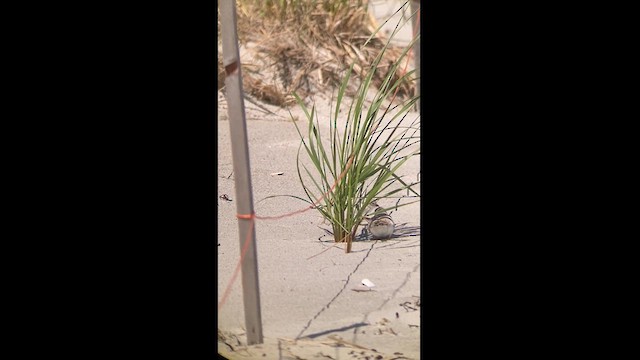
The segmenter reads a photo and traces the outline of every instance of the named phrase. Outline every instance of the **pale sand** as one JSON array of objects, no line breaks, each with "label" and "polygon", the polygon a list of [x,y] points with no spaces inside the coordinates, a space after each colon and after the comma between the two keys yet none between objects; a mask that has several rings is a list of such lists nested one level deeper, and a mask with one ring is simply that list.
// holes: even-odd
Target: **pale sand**
[{"label": "pale sand", "polygon": [[[331,229],[314,210],[279,220],[257,220],[256,228],[262,319],[265,342],[262,346],[251,346],[248,351],[238,351],[247,347],[226,340],[235,350],[219,341],[219,352],[229,357],[242,358],[262,357],[263,352],[269,358],[313,358],[319,354],[344,357],[352,350],[364,358],[368,353],[363,349],[348,344],[336,349],[336,334],[345,341],[367,349],[376,349],[383,358],[398,358],[398,352],[409,358],[419,358],[420,344],[420,272],[419,203],[399,208],[391,214],[396,224],[403,224],[396,233],[408,228],[411,235],[378,242],[369,240],[354,242],[351,254],[345,254],[343,244],[312,258],[334,243],[322,228]],[[246,101],[247,121],[255,211],[260,216],[278,215],[303,208],[307,204],[291,198],[278,198],[256,203],[267,196],[284,194],[304,197],[296,169],[296,155],[300,139],[292,123],[276,116],[265,114],[254,105]],[[218,197],[227,194],[232,201],[218,199],[218,261],[218,291],[220,299],[236,266],[240,251],[232,165],[229,124],[223,103],[218,124],[218,159],[219,169]],[[245,345],[242,288],[238,279],[224,307],[219,312],[218,328],[231,340],[235,334]],[[401,171],[410,178],[416,179],[420,170],[419,157],[413,157]],[[318,96],[316,100],[321,119],[329,113],[329,101]],[[365,277],[377,285],[371,291],[353,291]],[[286,111],[262,104],[277,113],[289,117]],[[392,206],[396,200],[381,200],[381,206]],[[303,119],[300,109],[294,107],[291,112]],[[295,344],[289,340],[300,336],[306,339]],[[321,129],[326,134],[327,126]],[[270,175],[279,172],[283,175]]]},{"label": "pale sand", "polygon": [[[399,237],[384,241],[354,241],[351,254],[345,254],[343,244],[310,259],[332,245],[333,239],[320,228],[330,229],[316,210],[311,210],[295,216],[273,221],[257,220],[256,230],[264,344],[247,346],[243,328],[245,323],[240,275],[222,309],[218,313],[218,352],[227,358],[240,359],[399,359],[420,357],[420,209],[418,203],[399,208],[391,214],[396,224],[404,224],[396,233],[406,229],[411,236]],[[258,203],[263,198],[273,195],[295,195],[305,198],[296,170],[296,155],[300,140],[286,110],[263,104],[259,104],[279,115],[269,114],[251,102],[245,101],[255,211],[259,215],[278,215],[303,208],[307,204],[291,198],[277,198]],[[237,264],[240,251],[231,150],[227,112],[224,99],[219,106],[218,133],[218,196],[227,195],[232,201],[218,199],[218,300],[219,302]],[[420,170],[419,157],[413,157],[402,170],[401,174],[415,180]],[[329,102],[326,96],[315,95],[316,105],[321,119],[328,119]],[[377,285],[370,291],[353,291],[365,277]],[[291,110],[304,126],[302,111],[295,105]],[[395,200],[382,200],[380,206],[392,206]],[[328,125],[321,124],[321,132],[327,135]],[[418,113],[410,113],[411,118],[417,117]],[[283,175],[270,175],[279,172]]]}]

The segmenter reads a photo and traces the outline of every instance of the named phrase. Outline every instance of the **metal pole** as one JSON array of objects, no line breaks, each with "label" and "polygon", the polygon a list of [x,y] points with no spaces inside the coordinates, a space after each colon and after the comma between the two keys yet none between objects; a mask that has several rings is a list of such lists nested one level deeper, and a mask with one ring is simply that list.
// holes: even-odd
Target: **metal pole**
[{"label": "metal pole", "polygon": [[[253,204],[247,136],[239,51],[237,37],[236,0],[224,0],[219,2],[223,57],[226,75],[225,83],[228,107],[232,152],[237,210],[238,214],[253,214]],[[258,274],[257,256],[255,236],[255,225],[250,223],[256,219],[239,219],[239,231],[241,255],[246,241],[250,242],[242,263],[242,279],[243,295],[247,341],[249,345],[263,343]]]},{"label": "metal pole", "polygon": [[[416,89],[416,95],[420,95],[420,39],[418,39],[415,43],[413,48],[415,63],[416,74],[417,78]],[[415,30],[414,37],[420,34],[420,27],[417,22],[422,20],[420,16],[419,16],[421,11],[420,6],[420,0],[412,0],[411,3],[411,11],[412,13],[418,10],[418,12],[414,15],[413,20],[413,27]],[[420,98],[416,103],[416,110],[421,113],[420,102]]]}]

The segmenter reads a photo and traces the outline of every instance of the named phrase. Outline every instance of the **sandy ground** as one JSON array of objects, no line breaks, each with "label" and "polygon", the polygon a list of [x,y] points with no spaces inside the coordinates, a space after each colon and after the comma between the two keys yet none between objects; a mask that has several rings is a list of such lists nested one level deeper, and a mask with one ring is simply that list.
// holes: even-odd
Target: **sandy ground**
[{"label": "sandy ground", "polygon": [[[333,244],[333,238],[324,231],[331,227],[313,210],[278,220],[257,220],[256,233],[264,343],[247,346],[244,331],[245,323],[240,276],[236,281],[226,302],[218,312],[218,352],[227,358],[240,359],[310,359],[319,358],[342,359],[416,359],[420,357],[420,253],[419,202],[398,209],[391,214],[398,227],[392,239],[382,241],[368,240],[354,241],[351,253],[345,254],[343,245],[321,253]],[[258,202],[270,195],[293,195],[305,197],[296,172],[296,156],[300,139],[286,110],[263,104],[245,101],[255,210],[258,215],[278,215],[303,208],[307,204],[291,198],[278,198]],[[218,295],[220,300],[237,264],[240,252],[231,148],[226,102],[219,92],[218,145],[218,196],[226,195],[230,201],[218,197]],[[413,157],[400,173],[414,180],[419,176],[420,166],[418,157]],[[316,95],[314,99],[321,118],[329,119],[330,105],[327,96]],[[362,288],[361,281],[365,277],[377,285],[369,291],[353,291]],[[297,106],[290,109],[295,117],[305,118]],[[392,206],[397,199],[380,200],[381,206]],[[401,199],[402,204],[416,199]],[[411,112],[410,117],[417,118],[419,114]]]}]

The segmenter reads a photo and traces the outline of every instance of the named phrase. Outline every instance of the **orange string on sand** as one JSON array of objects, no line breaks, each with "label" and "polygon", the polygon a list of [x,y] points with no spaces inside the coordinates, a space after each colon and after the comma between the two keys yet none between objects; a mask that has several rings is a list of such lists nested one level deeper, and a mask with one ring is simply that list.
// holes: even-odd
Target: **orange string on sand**
[{"label": "orange string on sand", "polygon": [[238,214],[240,215],[236,215],[239,219],[250,220],[249,230],[242,249],[240,259],[234,271],[234,273],[227,286],[217,309],[220,310],[226,301],[231,289],[231,285],[235,282],[250,243],[251,235],[253,230],[255,214],[246,215],[242,215]]},{"label": "orange string on sand", "polygon": [[330,189],[319,197],[309,206],[305,208],[289,213],[281,215],[275,216],[254,216],[258,219],[265,220],[271,220],[284,218],[304,212],[314,208],[319,202],[335,189],[335,188],[344,176],[351,165],[353,161],[354,155],[351,155],[349,158],[345,168],[333,185]]},{"label": "orange string on sand", "polygon": [[239,272],[249,246],[254,225],[255,219],[270,220],[278,219],[295,215],[311,209],[330,193],[332,192],[351,166],[353,161],[354,155],[351,154],[345,168],[333,185],[330,189],[319,197],[311,206],[289,213],[277,216],[266,216],[264,217],[258,216],[254,213],[250,214],[237,214],[236,217],[241,220],[249,220],[250,224],[248,232],[241,251],[240,257],[233,274],[232,277],[228,283],[218,307],[219,311],[225,303]]}]

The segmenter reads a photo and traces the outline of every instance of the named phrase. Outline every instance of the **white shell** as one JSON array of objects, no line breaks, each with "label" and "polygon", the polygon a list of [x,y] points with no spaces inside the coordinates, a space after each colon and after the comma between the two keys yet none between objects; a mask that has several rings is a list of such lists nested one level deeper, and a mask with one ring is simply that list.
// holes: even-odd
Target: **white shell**
[{"label": "white shell", "polygon": [[373,284],[369,279],[364,279],[360,282],[364,285],[370,288],[375,286],[374,282]]}]

